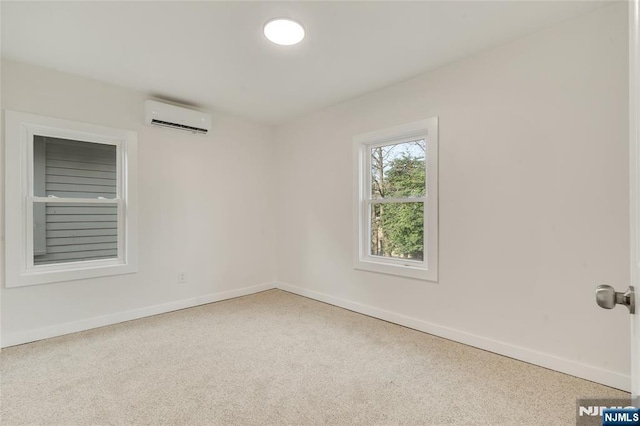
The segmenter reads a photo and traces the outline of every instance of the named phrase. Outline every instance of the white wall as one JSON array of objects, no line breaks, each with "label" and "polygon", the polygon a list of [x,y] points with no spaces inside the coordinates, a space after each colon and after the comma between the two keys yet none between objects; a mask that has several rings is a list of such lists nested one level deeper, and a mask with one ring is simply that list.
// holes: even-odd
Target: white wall
[{"label": "white wall", "polygon": [[[629,281],[628,191],[627,20],[625,3],[608,7],[558,26],[359,98],[326,109],[277,128],[276,134],[278,205],[278,278],[283,288],[539,364],[626,389],[629,379],[629,316],[624,307],[605,312],[594,303],[594,286],[607,282],[623,290]],[[352,135],[434,116],[440,117],[440,280],[438,284],[352,270]]]},{"label": "white wall", "polygon": [[[223,114],[214,114],[212,133],[205,137],[143,125],[143,94],[88,79],[11,61],[2,61],[2,87],[1,104],[2,108],[133,130],[138,131],[139,149],[139,226],[140,266],[137,274],[1,290],[2,343],[5,345],[150,314],[256,290],[243,288],[267,283],[269,288],[275,277],[274,232],[272,181],[273,129]],[[176,284],[179,271],[187,272],[188,284]],[[2,170],[0,187],[4,187]]]}]

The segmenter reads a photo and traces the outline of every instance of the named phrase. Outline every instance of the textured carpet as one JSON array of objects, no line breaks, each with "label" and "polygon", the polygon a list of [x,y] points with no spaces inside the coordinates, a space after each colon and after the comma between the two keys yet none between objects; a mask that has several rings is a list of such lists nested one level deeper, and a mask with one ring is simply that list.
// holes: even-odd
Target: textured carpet
[{"label": "textured carpet", "polygon": [[1,353],[1,410],[3,426],[20,424],[61,425],[122,424],[239,425],[390,424],[434,425],[575,425],[575,401],[577,397],[629,397],[626,393],[375,319],[278,290],[272,291],[5,349]]}]

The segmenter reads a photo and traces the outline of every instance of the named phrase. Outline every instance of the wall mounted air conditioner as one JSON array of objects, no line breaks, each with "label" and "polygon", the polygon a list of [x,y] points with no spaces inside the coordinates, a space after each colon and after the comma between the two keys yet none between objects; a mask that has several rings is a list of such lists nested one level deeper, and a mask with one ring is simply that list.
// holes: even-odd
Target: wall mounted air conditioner
[{"label": "wall mounted air conditioner", "polygon": [[145,122],[150,125],[171,128],[199,134],[207,134],[211,127],[211,115],[206,113],[186,108],[176,106],[151,100],[145,101]]}]

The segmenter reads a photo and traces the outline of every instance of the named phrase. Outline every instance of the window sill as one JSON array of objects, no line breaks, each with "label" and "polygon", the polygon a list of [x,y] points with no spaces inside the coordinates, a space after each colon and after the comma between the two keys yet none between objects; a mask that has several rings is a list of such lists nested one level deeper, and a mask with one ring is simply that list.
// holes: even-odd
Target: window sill
[{"label": "window sill", "polygon": [[422,267],[400,265],[388,263],[363,260],[357,260],[354,265],[354,269],[364,271],[396,276],[424,281],[437,282],[438,280],[437,272],[434,268],[430,270]]},{"label": "window sill", "polygon": [[37,269],[28,271],[12,277],[8,274],[5,286],[7,288],[13,288],[67,281],[95,278],[136,273],[138,270],[137,265],[119,263],[106,265],[87,267],[83,267],[81,263],[77,263],[78,267],[74,268],[71,266],[67,269],[56,271],[46,270],[38,271]]}]

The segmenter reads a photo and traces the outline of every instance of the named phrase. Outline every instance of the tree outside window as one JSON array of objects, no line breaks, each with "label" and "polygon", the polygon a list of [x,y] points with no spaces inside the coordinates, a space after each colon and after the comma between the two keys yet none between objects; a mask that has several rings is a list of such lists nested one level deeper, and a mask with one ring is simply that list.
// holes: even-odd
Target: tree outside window
[{"label": "tree outside window", "polygon": [[425,161],[426,147],[424,139],[408,142],[372,147],[371,152],[371,255],[378,256],[422,261],[424,257],[424,198],[426,194],[426,165]]}]

